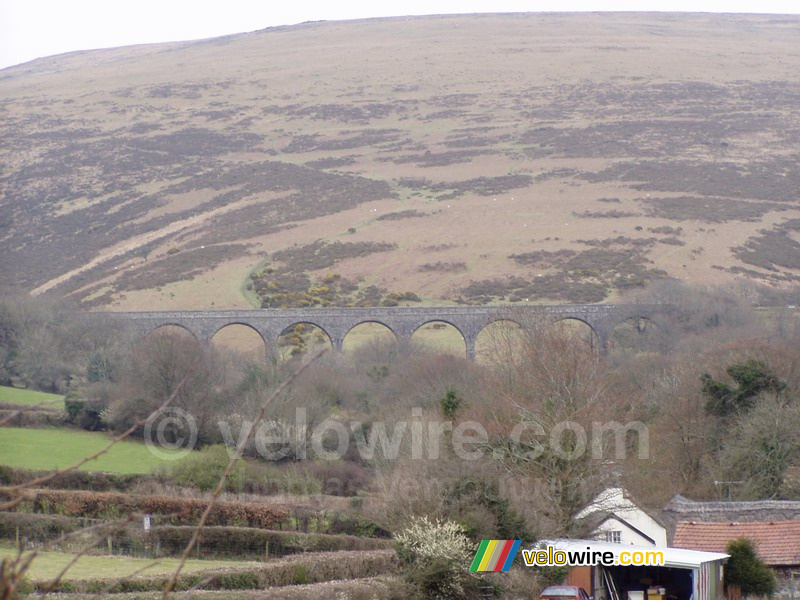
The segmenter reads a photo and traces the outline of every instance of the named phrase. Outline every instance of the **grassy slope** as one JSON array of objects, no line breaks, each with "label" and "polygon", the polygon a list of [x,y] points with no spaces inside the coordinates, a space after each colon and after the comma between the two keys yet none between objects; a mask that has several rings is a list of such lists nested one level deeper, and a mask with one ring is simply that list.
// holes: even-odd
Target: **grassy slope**
[{"label": "grassy slope", "polygon": [[[746,267],[757,277],[799,276],[792,253],[798,233],[779,230],[784,220],[799,216],[797,150],[800,137],[799,53],[794,39],[798,18],[720,15],[590,14],[462,16],[313,24],[202,42],[90,52],[40,61],[0,72],[0,158],[13,231],[0,241],[0,253],[14,251],[15,261],[0,277],[31,289],[39,287],[97,300],[107,309],[212,308],[250,306],[241,289],[250,270],[269,252],[318,240],[396,243],[397,250],[344,260],[330,270],[396,291],[413,290],[432,303],[454,298],[468,283],[511,274],[537,283],[572,278],[612,285],[621,267],[634,265],[634,276],[654,267],[691,282],[714,283],[733,279],[733,267]],[[510,175],[530,175],[531,183],[492,193],[473,181],[454,197],[442,197],[464,182]],[[771,257],[783,261],[774,271],[745,262],[732,249],[754,241],[762,266]],[[523,264],[509,256],[539,251],[580,253],[577,267],[551,255]],[[417,210],[416,218],[380,220],[381,215]],[[386,186],[390,193],[365,191],[371,181]],[[429,181],[420,188],[407,178]]]},{"label": "grassy slope", "polygon": [[[103,579],[111,580],[127,576],[142,569],[141,574],[146,575],[168,574],[174,571],[180,561],[176,558],[161,558],[153,567],[143,568],[155,561],[152,559],[115,556],[83,556],[68,570],[65,580]],[[59,552],[48,551],[38,553],[31,566],[29,578],[35,581],[52,580],[74,558],[74,554]],[[195,572],[223,567],[246,566],[251,563],[242,561],[206,560],[188,559],[184,567],[183,572]],[[16,550],[7,546],[0,546],[0,558],[16,556]]]},{"label": "grassy slope", "polygon": [[25,406],[37,406],[63,408],[63,396],[42,392],[5,386],[0,386],[0,404],[4,403]]},{"label": "grassy slope", "polygon": [[[109,441],[108,435],[101,433],[56,429],[5,428],[0,428],[0,463],[13,467],[37,470],[48,470],[66,467],[71,465],[103,448]],[[144,443],[126,441],[116,445],[107,453],[81,467],[82,470],[110,472],[128,474],[152,472],[165,462],[153,455]]]}]

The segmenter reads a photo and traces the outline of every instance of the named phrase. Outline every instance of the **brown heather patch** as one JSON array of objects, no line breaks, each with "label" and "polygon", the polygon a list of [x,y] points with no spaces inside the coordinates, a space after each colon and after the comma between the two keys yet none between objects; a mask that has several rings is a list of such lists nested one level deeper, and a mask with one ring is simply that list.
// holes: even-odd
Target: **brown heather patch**
[{"label": "brown heather patch", "polygon": [[405,210],[391,213],[382,214],[376,219],[379,221],[393,221],[411,218],[425,217],[427,214],[414,209]]},{"label": "brown heather patch", "polygon": [[[604,300],[611,289],[619,290],[642,286],[651,280],[666,277],[667,272],[648,266],[653,262],[646,258],[644,249],[657,242],[655,238],[640,240],[623,241],[611,240],[608,244],[597,240],[585,242],[594,247],[589,250],[578,251],[566,249],[555,251],[534,251],[510,256],[516,263],[531,268],[529,277],[496,278],[471,283],[462,289],[460,300],[464,302],[485,303],[495,301],[508,301],[513,302],[551,300],[578,303],[598,302]],[[611,249],[607,246],[626,244],[626,249]]]},{"label": "brown heather patch", "polygon": [[317,159],[304,163],[309,167],[317,169],[327,169],[351,165],[356,163],[356,159],[352,156],[348,156],[346,157],[329,157]]},{"label": "brown heather patch", "polygon": [[730,221],[748,221],[757,222],[766,214],[773,211],[782,211],[789,210],[790,206],[768,202],[754,202],[724,198],[702,197],[679,197],[677,198],[656,198],[640,199],[639,201],[647,207],[647,214],[654,217],[682,221],[694,220],[712,223],[722,223]]},{"label": "brown heather patch", "polygon": [[603,218],[614,219],[640,216],[639,214],[631,212],[618,210],[602,211],[588,211],[588,210],[581,213],[572,212],[573,216],[584,218],[594,218],[592,219]]},{"label": "brown heather patch", "polygon": [[[733,248],[734,255],[745,263],[770,271],[776,272],[782,268],[792,270],[800,270],[800,242],[791,237],[792,232],[800,231],[800,219],[791,219],[775,227],[771,230],[762,230],[759,236],[753,236],[742,246]],[[791,277],[796,280],[800,279],[797,274],[784,274],[785,277]]]},{"label": "brown heather patch", "polygon": [[426,263],[419,266],[418,269],[421,272],[458,272],[467,270],[467,265],[463,262],[446,262],[438,261],[435,263]]}]

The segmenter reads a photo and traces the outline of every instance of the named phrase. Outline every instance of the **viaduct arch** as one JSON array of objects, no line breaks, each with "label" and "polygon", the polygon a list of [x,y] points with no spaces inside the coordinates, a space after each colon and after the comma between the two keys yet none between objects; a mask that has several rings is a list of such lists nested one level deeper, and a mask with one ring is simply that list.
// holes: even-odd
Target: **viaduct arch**
[{"label": "viaduct arch", "polygon": [[121,320],[136,332],[143,336],[162,326],[175,325],[190,331],[200,342],[209,343],[216,332],[226,326],[236,324],[248,326],[258,332],[268,347],[275,344],[283,331],[297,323],[306,323],[315,325],[325,331],[331,339],[334,351],[341,352],[345,335],[354,327],[363,323],[379,323],[386,326],[398,340],[407,339],[420,327],[431,322],[444,322],[452,325],[461,332],[466,343],[468,358],[474,359],[476,340],[483,328],[496,320],[522,322],[530,318],[546,319],[554,322],[566,319],[575,319],[586,323],[596,335],[602,350],[606,350],[611,333],[616,325],[633,318],[644,318],[657,322],[658,313],[665,311],[665,305],[621,304],[589,304],[578,305],[492,306],[419,307],[374,307],[226,310],[200,311],[160,311],[103,313],[108,317]]}]

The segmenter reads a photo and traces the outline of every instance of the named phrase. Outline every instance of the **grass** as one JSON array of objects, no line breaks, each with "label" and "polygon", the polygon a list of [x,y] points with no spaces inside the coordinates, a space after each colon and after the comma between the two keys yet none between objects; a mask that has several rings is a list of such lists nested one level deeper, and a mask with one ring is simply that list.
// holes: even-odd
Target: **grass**
[{"label": "grass", "polygon": [[[10,428],[4,426],[0,431],[0,463],[11,467],[35,470],[49,470],[61,468],[71,465],[103,448],[109,441],[107,434],[58,429]],[[152,472],[166,462],[151,453],[145,444],[134,441],[124,441],[111,448],[109,452],[82,466],[80,470],[109,472],[124,474],[140,474]]]},{"label": "grass", "polygon": [[[101,579],[112,580],[130,575],[155,561],[148,558],[134,558],[119,556],[83,556],[68,570],[65,580]],[[46,581],[55,578],[75,555],[69,553],[48,551],[39,553],[32,563],[29,573],[30,579],[34,581]],[[240,560],[208,560],[188,559],[182,572],[196,572],[224,567],[256,565]],[[178,558],[161,558],[156,564],[141,571],[142,575],[156,575],[173,573],[180,562]],[[16,550],[9,546],[0,546],[0,558],[16,556]]]},{"label": "grass", "polygon": [[52,407],[63,408],[63,396],[59,395],[36,391],[5,386],[0,386],[0,404],[8,404],[30,406],[41,405],[47,407]]}]

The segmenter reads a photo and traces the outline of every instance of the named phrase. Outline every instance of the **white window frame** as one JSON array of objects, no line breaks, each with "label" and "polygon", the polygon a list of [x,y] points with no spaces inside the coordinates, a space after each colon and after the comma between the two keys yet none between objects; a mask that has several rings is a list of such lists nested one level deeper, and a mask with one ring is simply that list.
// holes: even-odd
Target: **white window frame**
[{"label": "white window frame", "polygon": [[605,534],[605,541],[609,543],[615,543],[622,544],[622,531],[618,530],[608,530],[604,532]]}]

